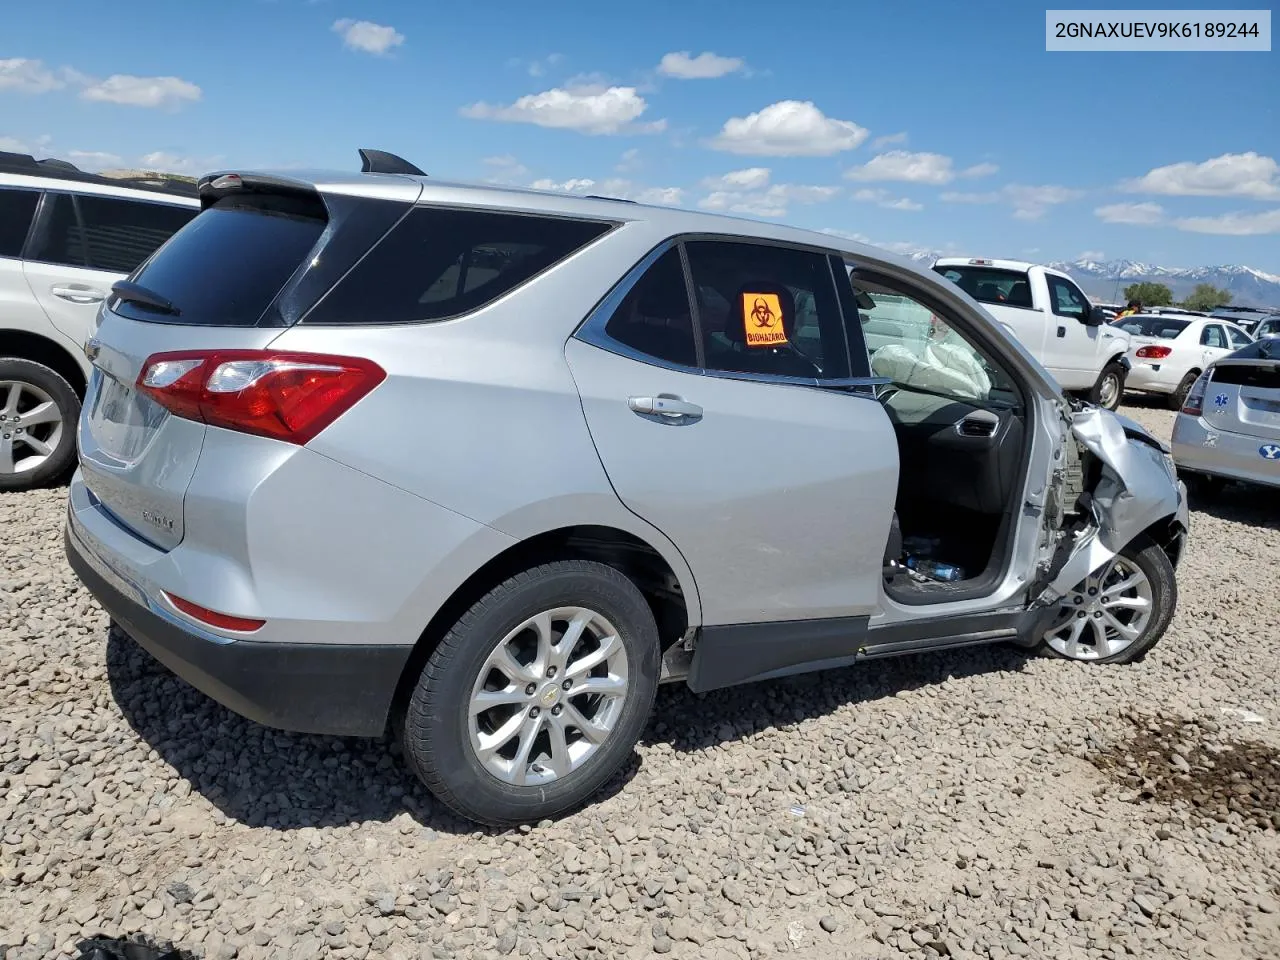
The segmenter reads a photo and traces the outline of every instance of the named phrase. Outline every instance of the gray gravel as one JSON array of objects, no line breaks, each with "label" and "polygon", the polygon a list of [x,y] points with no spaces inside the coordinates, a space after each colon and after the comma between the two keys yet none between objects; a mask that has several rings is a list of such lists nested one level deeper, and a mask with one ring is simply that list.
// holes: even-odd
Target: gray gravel
[{"label": "gray gravel", "polygon": [[[1274,493],[1231,488],[1223,500],[1193,513],[1194,540],[1180,574],[1181,606],[1171,631],[1142,665],[1099,669],[990,649],[914,658],[706,695],[666,687],[636,761],[597,804],[563,821],[504,834],[479,832],[441,812],[381,743],[285,735],[244,722],[173,678],[109,625],[61,559],[63,490],[0,496],[0,957],[67,957],[80,937],[141,932],[212,958],[674,957],[1047,957],[1274,958],[1280,955],[1280,839],[1267,809],[1280,787],[1280,513]],[[1167,434],[1173,415],[1145,407],[1126,411]]]}]

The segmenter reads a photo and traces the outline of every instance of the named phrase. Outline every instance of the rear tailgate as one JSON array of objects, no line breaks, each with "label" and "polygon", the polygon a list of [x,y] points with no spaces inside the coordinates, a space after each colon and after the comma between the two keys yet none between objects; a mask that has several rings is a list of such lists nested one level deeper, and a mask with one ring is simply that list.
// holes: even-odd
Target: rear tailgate
[{"label": "rear tailgate", "polygon": [[245,174],[201,184],[204,210],[133,276],[102,309],[102,322],[88,348],[94,366],[80,422],[80,458],[84,482],[100,508],[143,540],[165,551],[179,545],[184,535],[183,499],[199,460],[207,428],[203,422],[169,412],[137,386],[153,355],[178,351],[264,349],[324,293],[411,206],[406,201],[324,196],[310,186]]},{"label": "rear tailgate", "polygon": [[1204,417],[1218,430],[1247,436],[1270,442],[1280,441],[1280,361],[1260,359],[1225,359],[1214,365],[1203,401]]}]

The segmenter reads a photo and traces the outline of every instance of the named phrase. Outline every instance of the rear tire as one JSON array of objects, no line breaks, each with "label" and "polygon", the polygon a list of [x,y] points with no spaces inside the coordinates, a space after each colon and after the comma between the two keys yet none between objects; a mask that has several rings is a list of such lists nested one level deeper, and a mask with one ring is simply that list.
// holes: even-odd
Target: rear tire
[{"label": "rear tire", "polygon": [[1168,408],[1174,411],[1180,411],[1188,394],[1198,378],[1199,371],[1191,371],[1183,378],[1168,399]]},{"label": "rear tire", "polygon": [[1178,594],[1173,564],[1163,549],[1147,536],[1141,536],[1125,547],[1120,553],[1064,597],[1057,617],[1041,637],[1039,650],[1052,657],[1098,664],[1122,664],[1140,661],[1165,633],[1175,613]]},{"label": "rear tire", "polygon": [[80,399],[65,378],[49,367],[25,359],[2,357],[0,361],[0,491],[20,491],[44,486],[60,478],[73,464],[76,453],[76,430],[81,408]]},{"label": "rear tire", "polygon": [[1119,408],[1123,397],[1126,372],[1124,368],[1120,363],[1114,361],[1107,364],[1103,369],[1090,394],[1090,401],[1105,409],[1114,411]]},{"label": "rear tire", "polygon": [[659,672],[659,635],[652,611],[642,593],[619,571],[598,563],[577,560],[549,563],[513,576],[487,593],[456,622],[430,656],[409,699],[403,722],[403,749],[410,767],[440,801],[464,818],[493,826],[506,827],[560,816],[589,800],[623,765],[641,735],[652,708]]}]

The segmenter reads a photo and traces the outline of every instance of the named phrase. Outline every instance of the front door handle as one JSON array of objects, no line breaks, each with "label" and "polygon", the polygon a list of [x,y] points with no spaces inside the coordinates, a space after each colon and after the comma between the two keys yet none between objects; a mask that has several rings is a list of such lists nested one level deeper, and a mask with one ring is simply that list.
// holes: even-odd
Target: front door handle
[{"label": "front door handle", "polygon": [[67,301],[79,304],[101,303],[105,298],[105,292],[85,285],[74,284],[72,285],[56,285],[50,288],[52,294]]},{"label": "front door handle", "polygon": [[685,417],[694,418],[700,418],[703,414],[703,410],[700,406],[677,397],[660,396],[633,396],[628,399],[628,404],[631,410],[639,414],[655,414],[674,419]]}]

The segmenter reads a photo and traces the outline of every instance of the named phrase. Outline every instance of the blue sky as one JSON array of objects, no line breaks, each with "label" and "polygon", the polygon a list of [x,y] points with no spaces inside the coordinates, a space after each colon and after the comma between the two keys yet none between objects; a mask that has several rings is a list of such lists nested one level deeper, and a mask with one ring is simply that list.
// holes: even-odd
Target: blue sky
[{"label": "blue sky", "polygon": [[609,193],[766,218],[845,233],[893,247],[1032,259],[1127,258],[1177,266],[1238,263],[1280,275],[1280,53],[1045,53],[1043,7],[1013,2],[855,4],[825,0],[786,4],[741,0],[733,6],[651,0],[642,5],[593,2],[430,4],[391,0],[229,0],[218,4],[168,3],[162,15],[127,16],[114,3],[65,0],[6,17],[0,52],[0,147],[71,158],[85,167],[149,166],[195,173],[235,166],[357,166],[356,147],[377,147],[403,154],[434,176]]}]

